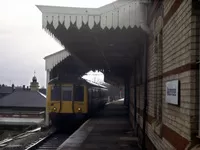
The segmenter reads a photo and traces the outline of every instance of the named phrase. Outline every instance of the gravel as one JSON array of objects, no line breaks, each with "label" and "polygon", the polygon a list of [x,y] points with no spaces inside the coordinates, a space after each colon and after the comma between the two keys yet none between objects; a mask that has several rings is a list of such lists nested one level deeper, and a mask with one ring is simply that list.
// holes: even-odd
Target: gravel
[{"label": "gravel", "polygon": [[0,141],[4,140],[5,138],[9,138],[21,133],[20,131],[5,130],[4,131],[0,131]]}]

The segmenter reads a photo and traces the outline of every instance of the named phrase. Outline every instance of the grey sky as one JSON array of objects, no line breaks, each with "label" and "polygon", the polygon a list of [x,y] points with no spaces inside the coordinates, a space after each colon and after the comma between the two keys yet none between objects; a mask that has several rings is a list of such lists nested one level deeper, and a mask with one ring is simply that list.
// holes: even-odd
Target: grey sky
[{"label": "grey sky", "polygon": [[54,5],[58,6],[81,7],[99,7],[112,2],[113,0],[50,0],[7,0],[2,2],[1,1],[0,10],[0,59],[0,84],[4,83],[5,84],[10,85],[12,82],[16,85],[29,85],[33,75],[34,70],[36,71],[36,75],[41,86],[45,86],[45,77],[44,62],[43,58],[48,55],[64,48],[59,44],[42,29],[42,16],[41,12],[37,9],[35,5]]}]

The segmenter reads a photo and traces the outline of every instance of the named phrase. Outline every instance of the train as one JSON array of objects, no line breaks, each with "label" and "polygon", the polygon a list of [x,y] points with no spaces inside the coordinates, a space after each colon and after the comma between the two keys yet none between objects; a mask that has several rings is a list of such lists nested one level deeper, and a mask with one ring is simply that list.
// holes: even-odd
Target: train
[{"label": "train", "polygon": [[63,126],[76,124],[77,122],[82,121],[90,117],[94,114],[99,110],[104,107],[107,102],[108,98],[108,90],[106,86],[96,84],[82,78],[63,78],[65,79],[54,78],[48,83],[47,94],[47,110],[49,114],[51,125],[52,125],[58,128],[62,128]]}]

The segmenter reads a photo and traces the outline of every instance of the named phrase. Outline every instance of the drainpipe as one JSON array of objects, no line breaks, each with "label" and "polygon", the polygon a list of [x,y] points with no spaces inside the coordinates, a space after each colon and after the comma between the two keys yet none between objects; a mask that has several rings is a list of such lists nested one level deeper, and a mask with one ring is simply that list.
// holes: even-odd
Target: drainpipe
[{"label": "drainpipe", "polygon": [[148,78],[147,73],[148,73],[147,70],[148,69],[147,66],[147,58],[148,60],[147,55],[147,37],[145,37],[144,48],[144,56],[143,60],[144,62],[144,101],[143,116],[143,138],[142,145],[142,149],[145,150],[145,145],[146,147],[145,143],[145,139],[146,131],[145,133],[146,129],[146,125],[147,111],[146,113],[147,107],[147,99],[148,101],[147,92],[147,85],[148,87],[147,83],[148,85],[147,78]]}]

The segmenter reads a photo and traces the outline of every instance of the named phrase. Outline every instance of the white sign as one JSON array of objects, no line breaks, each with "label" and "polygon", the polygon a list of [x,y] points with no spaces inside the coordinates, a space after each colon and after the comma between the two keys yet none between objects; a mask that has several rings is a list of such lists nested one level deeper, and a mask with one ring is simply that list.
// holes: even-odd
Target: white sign
[{"label": "white sign", "polygon": [[174,81],[170,81],[166,82],[166,102],[172,104],[178,105],[179,103],[179,80],[172,80]]}]

